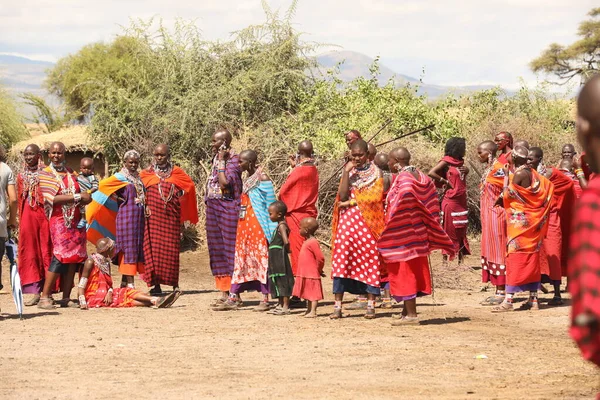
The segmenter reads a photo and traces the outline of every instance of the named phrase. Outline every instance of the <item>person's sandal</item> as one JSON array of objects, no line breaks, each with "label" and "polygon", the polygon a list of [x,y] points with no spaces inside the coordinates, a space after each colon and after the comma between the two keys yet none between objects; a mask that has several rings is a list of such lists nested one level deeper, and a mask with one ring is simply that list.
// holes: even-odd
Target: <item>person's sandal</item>
[{"label": "person's sandal", "polygon": [[330,319],[335,320],[340,319],[343,317],[341,309],[334,309],[333,313],[329,316]]},{"label": "person's sandal", "polygon": [[177,300],[183,293],[181,290],[178,289],[173,292],[173,294],[174,294],[171,300],[166,304],[164,308],[170,308]]},{"label": "person's sandal", "polygon": [[271,307],[270,307],[269,303],[267,303],[263,301],[261,301],[260,304],[253,309],[254,312],[264,312],[269,311]]},{"label": "person's sandal", "polygon": [[494,295],[496,296],[490,296],[480,303],[480,305],[485,306],[497,306],[503,303],[505,299],[505,296],[500,296]]},{"label": "person's sandal", "polygon": [[514,311],[514,307],[512,303],[510,304],[504,302],[499,305],[491,309],[492,314],[493,313],[497,313],[510,312]]},{"label": "person's sandal", "polygon": [[38,308],[47,310],[51,310],[55,309],[54,302],[52,299],[53,298],[48,298],[42,297],[38,303],[37,306]]},{"label": "person's sandal", "polygon": [[416,325],[420,324],[419,323],[419,318],[417,317],[411,317],[403,316],[402,318],[392,321],[391,324],[393,326]]},{"label": "person's sandal", "polygon": [[164,297],[159,297],[154,307],[153,308],[159,309],[163,308],[167,308],[173,300],[177,295],[178,292],[175,291]]},{"label": "person's sandal", "polygon": [[560,306],[564,304],[564,303],[561,297],[553,297],[547,304],[550,306]]},{"label": "person's sandal", "polygon": [[30,306],[34,306],[38,304],[41,298],[41,297],[38,293],[37,295],[33,295],[35,296],[29,301],[25,303],[25,306],[30,307]]},{"label": "person's sandal", "polygon": [[281,308],[279,309],[278,309],[271,314],[276,315],[280,315],[278,316],[285,315],[290,315],[291,313],[290,309],[284,310],[286,309]]},{"label": "person's sandal", "polygon": [[374,319],[376,316],[375,309],[373,308],[367,308],[366,312],[364,316],[365,319]]},{"label": "person's sandal", "polygon": [[532,302],[528,301],[520,305],[518,310],[523,311],[525,311],[530,310],[535,311],[539,310],[539,304],[536,300],[536,302]]},{"label": "person's sandal", "polygon": [[224,311],[237,310],[239,307],[238,302],[234,302],[230,300],[228,300],[218,306],[212,308],[213,311]]},{"label": "person's sandal", "polygon": [[227,301],[227,299],[226,297],[222,297],[220,298],[214,299],[212,303],[211,302],[210,307],[214,307],[218,306],[223,303]]}]

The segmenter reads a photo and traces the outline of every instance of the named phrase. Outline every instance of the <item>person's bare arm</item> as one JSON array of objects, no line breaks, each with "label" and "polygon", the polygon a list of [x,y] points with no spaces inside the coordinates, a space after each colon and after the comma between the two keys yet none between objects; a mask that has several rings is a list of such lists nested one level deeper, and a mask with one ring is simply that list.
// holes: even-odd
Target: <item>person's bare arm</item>
[{"label": "person's bare arm", "polygon": [[[219,151],[218,156],[218,160],[217,162],[221,164],[218,168],[218,179],[219,185],[221,190],[225,190],[229,185],[230,183],[227,177],[226,172],[226,164],[228,159],[230,155],[228,150],[223,149]],[[223,166],[223,168],[220,167]]]},{"label": "person's bare arm", "polygon": [[286,224],[283,223],[278,226],[278,228],[279,232],[282,238],[282,240],[284,244],[284,246],[288,246],[289,245],[288,228]]},{"label": "person's bare arm", "polygon": [[574,157],[573,160],[573,168],[575,169],[576,175],[582,189],[586,188],[588,184],[587,179],[586,179],[582,169],[581,168],[581,162],[580,157]]},{"label": "person's bare arm", "polygon": [[349,175],[350,171],[354,168],[354,162],[348,162],[344,168],[343,171],[341,180],[338,191],[338,195],[340,200],[340,202],[344,202],[348,201],[350,193]]},{"label": "person's bare arm", "polygon": [[430,177],[436,182],[440,183],[449,187],[451,187],[447,179],[442,176],[442,175],[446,175],[445,174],[446,169],[447,171],[448,165],[445,161],[441,161],[429,171],[428,176]]},{"label": "person's bare arm", "polygon": [[16,228],[17,222],[17,205],[18,207],[16,189],[14,184],[9,184],[7,188],[7,192],[8,196],[10,217],[8,223],[8,227]]},{"label": "person's bare arm", "polygon": [[[74,202],[74,195],[59,195],[55,196],[53,200],[53,204],[56,205],[70,204]],[[90,203],[91,201],[91,195],[85,192],[81,193],[80,194],[81,198],[80,202],[82,203],[80,204],[86,205]]]}]

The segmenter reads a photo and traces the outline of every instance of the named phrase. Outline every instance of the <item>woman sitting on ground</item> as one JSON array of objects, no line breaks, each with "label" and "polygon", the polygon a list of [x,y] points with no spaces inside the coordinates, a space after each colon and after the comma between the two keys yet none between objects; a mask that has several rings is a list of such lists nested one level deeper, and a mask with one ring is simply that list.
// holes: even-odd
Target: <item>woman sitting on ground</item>
[{"label": "woman sitting on ground", "polygon": [[114,255],[115,242],[109,238],[102,238],[98,240],[96,245],[97,253],[92,254],[85,262],[78,287],[78,295],[81,309],[105,307],[118,308],[141,306],[145,306],[157,308],[165,308],[169,307],[177,300],[181,293],[180,291],[174,291],[167,296],[163,297],[150,296],[130,287],[125,287],[113,289],[113,284],[111,276],[110,267],[111,259]]}]

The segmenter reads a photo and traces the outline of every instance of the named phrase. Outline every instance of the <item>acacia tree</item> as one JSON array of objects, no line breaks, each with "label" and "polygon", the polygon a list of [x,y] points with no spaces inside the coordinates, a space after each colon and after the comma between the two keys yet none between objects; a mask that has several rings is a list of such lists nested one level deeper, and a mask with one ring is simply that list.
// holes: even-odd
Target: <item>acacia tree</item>
[{"label": "acacia tree", "polygon": [[551,44],[541,55],[530,63],[530,67],[533,72],[541,72],[556,76],[561,84],[567,83],[575,77],[579,77],[582,84],[592,76],[600,71],[600,8],[594,8],[588,14],[591,18],[580,23],[578,31],[578,35],[580,39],[570,45],[566,46],[555,43]]},{"label": "acacia tree", "polygon": [[27,137],[27,131],[20,115],[17,110],[16,103],[6,90],[0,87],[0,144],[6,147],[10,147],[14,143]]}]

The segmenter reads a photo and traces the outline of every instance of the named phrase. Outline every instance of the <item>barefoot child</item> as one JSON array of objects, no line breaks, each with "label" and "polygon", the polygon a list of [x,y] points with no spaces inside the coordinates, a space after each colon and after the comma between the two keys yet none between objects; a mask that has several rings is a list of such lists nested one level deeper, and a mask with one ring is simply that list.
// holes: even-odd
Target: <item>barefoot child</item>
[{"label": "barefoot child", "polygon": [[289,229],[285,221],[285,216],[287,212],[287,206],[281,201],[275,201],[268,207],[269,217],[272,222],[279,223],[269,244],[269,262],[268,271],[270,291],[272,298],[278,298],[278,306],[270,313],[276,315],[290,315],[289,302],[294,286],[294,277],[289,256]]},{"label": "barefoot child", "polygon": [[139,306],[151,306],[155,308],[166,308],[171,306],[177,299],[181,293],[180,291],[174,291],[166,297],[155,297],[144,294],[139,291],[129,287],[119,288],[113,289],[110,268],[111,259],[114,255],[114,241],[109,238],[100,238],[96,245],[97,253],[92,254],[86,261],[81,276],[78,287],[78,295],[81,309],[106,307],[117,308],[121,308]]},{"label": "barefoot child", "polygon": [[[94,163],[93,159],[88,157],[83,157],[80,162],[80,173],[77,177],[81,192],[86,192],[91,194],[97,191],[99,186],[99,182],[97,177],[93,174],[94,168]],[[86,227],[85,206],[81,206],[81,214],[82,218],[78,223],[77,228],[82,228]]]},{"label": "barefoot child", "polygon": [[323,271],[324,263],[324,257],[320,249],[318,241],[314,238],[314,234],[317,230],[319,225],[315,218],[309,217],[301,220],[300,225],[300,233],[306,240],[303,245],[299,254],[299,267],[297,274],[293,292],[293,296],[307,300],[307,310],[304,316],[307,318],[314,318],[317,316],[316,312],[319,300],[323,300],[323,291],[321,281],[321,277],[325,276]]}]

